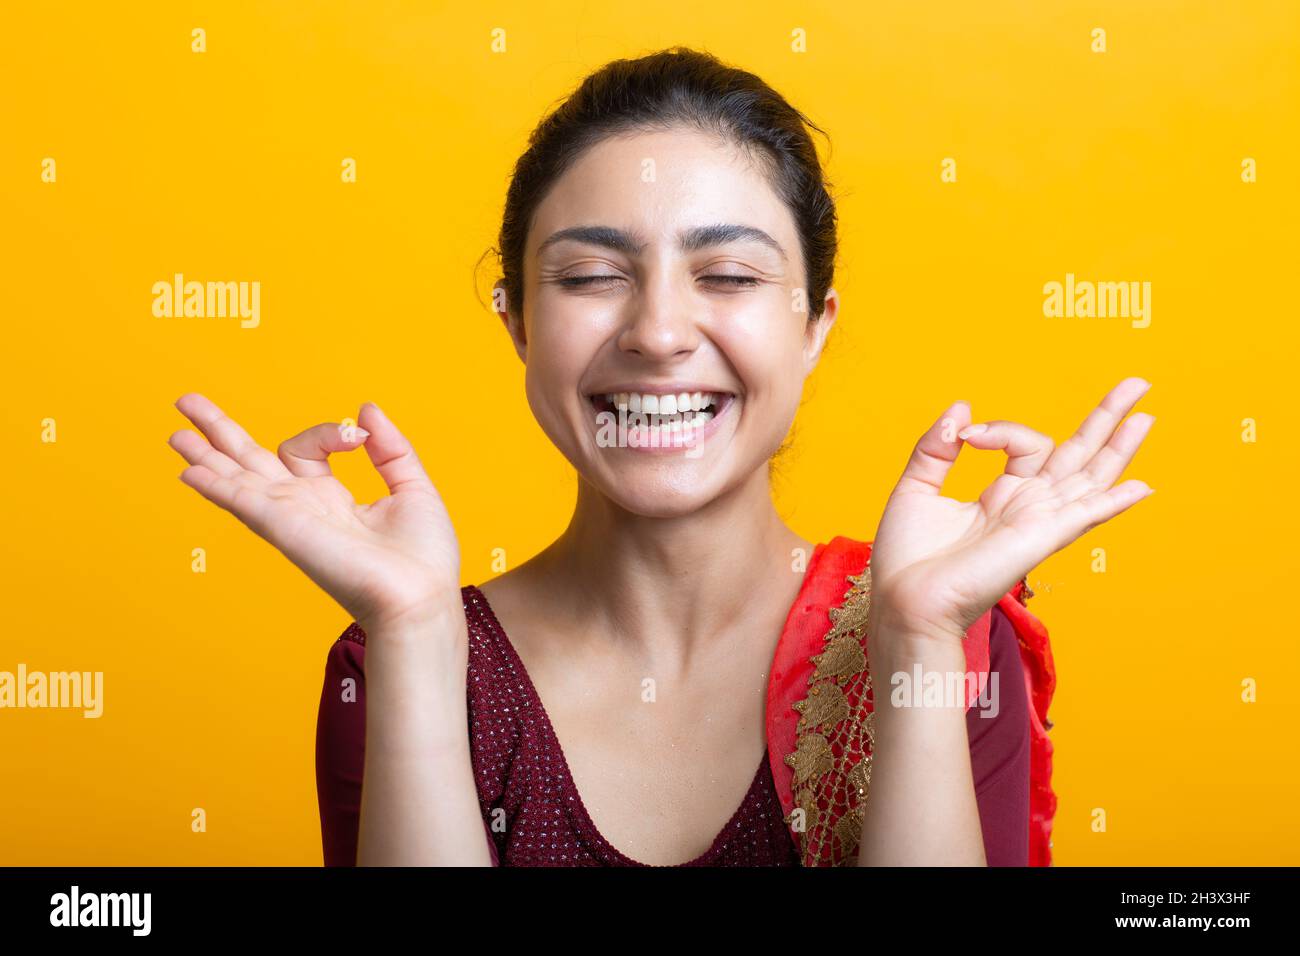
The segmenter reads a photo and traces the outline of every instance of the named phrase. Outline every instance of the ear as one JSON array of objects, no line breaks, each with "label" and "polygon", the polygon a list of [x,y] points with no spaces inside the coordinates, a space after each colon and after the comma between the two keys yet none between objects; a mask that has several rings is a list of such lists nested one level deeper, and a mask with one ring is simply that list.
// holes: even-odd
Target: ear
[{"label": "ear", "polygon": [[826,340],[837,318],[839,301],[838,294],[834,288],[829,288],[826,294],[822,313],[816,320],[808,322],[805,332],[804,359],[805,375],[811,374],[818,362],[823,351]]},{"label": "ear", "polygon": [[503,280],[499,280],[494,284],[493,293],[493,307],[501,319],[506,330],[511,338],[516,352],[520,359],[526,363],[527,349],[527,341],[523,320],[519,310],[513,309],[508,301],[506,291]]}]

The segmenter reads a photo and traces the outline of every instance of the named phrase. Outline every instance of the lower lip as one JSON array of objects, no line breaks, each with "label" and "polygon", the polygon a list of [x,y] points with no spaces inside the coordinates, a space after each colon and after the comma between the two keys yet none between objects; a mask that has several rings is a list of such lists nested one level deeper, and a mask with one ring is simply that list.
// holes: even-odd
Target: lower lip
[{"label": "lower lip", "polygon": [[[691,437],[669,435],[667,439],[659,439],[658,444],[652,441],[649,428],[627,428],[626,433],[628,440],[626,444],[619,444],[612,447],[637,453],[656,454],[677,454],[697,449],[716,432],[732,409],[736,399],[735,395],[728,395],[717,409],[712,418],[702,426],[692,429],[695,434]],[[638,444],[633,444],[631,438],[633,434],[637,435]]]}]

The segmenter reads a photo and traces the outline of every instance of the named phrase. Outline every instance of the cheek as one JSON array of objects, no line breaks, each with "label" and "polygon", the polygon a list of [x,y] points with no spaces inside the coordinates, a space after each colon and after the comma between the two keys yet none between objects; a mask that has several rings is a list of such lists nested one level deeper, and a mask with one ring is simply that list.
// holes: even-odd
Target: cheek
[{"label": "cheek", "polygon": [[797,402],[803,386],[802,336],[799,329],[801,317],[793,312],[785,313],[768,307],[746,310],[744,314],[733,313],[717,327],[716,341],[735,369],[745,389],[747,399],[755,406],[761,405],[776,410]]},{"label": "cheek", "polygon": [[590,322],[583,322],[581,318],[548,314],[532,321],[528,343],[528,358],[525,371],[525,387],[527,398],[535,414],[544,425],[560,423],[571,418],[576,410],[583,375],[592,362],[599,341]]},{"label": "cheek", "polygon": [[570,411],[576,380],[562,363],[556,361],[556,355],[538,355],[531,351],[525,374],[525,389],[530,407],[546,431],[553,433],[553,426],[563,420]]},{"label": "cheek", "polygon": [[549,369],[562,370],[585,369],[618,323],[618,313],[612,300],[568,295],[543,288],[535,297],[536,309],[528,316],[529,362],[535,357]]}]

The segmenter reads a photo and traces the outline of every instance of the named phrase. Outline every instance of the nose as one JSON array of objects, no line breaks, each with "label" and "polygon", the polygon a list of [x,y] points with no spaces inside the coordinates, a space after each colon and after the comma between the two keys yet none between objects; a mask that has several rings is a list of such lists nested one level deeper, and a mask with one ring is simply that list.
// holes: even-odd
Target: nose
[{"label": "nose", "polygon": [[693,353],[699,347],[700,333],[692,313],[692,304],[667,275],[647,282],[641,294],[629,302],[630,312],[617,340],[620,351],[635,354],[652,361],[667,361]]}]

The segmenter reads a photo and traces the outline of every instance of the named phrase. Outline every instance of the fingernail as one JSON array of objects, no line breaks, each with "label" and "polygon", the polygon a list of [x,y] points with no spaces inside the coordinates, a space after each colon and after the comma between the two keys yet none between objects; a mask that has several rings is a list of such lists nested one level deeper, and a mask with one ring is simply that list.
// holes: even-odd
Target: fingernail
[{"label": "fingernail", "polygon": [[360,440],[364,440],[366,438],[370,435],[369,431],[358,426],[354,428],[354,430],[356,435],[359,436]]},{"label": "fingernail", "polygon": [[973,424],[965,427],[958,432],[958,437],[964,440],[971,436],[985,432],[988,428],[988,424]]}]

